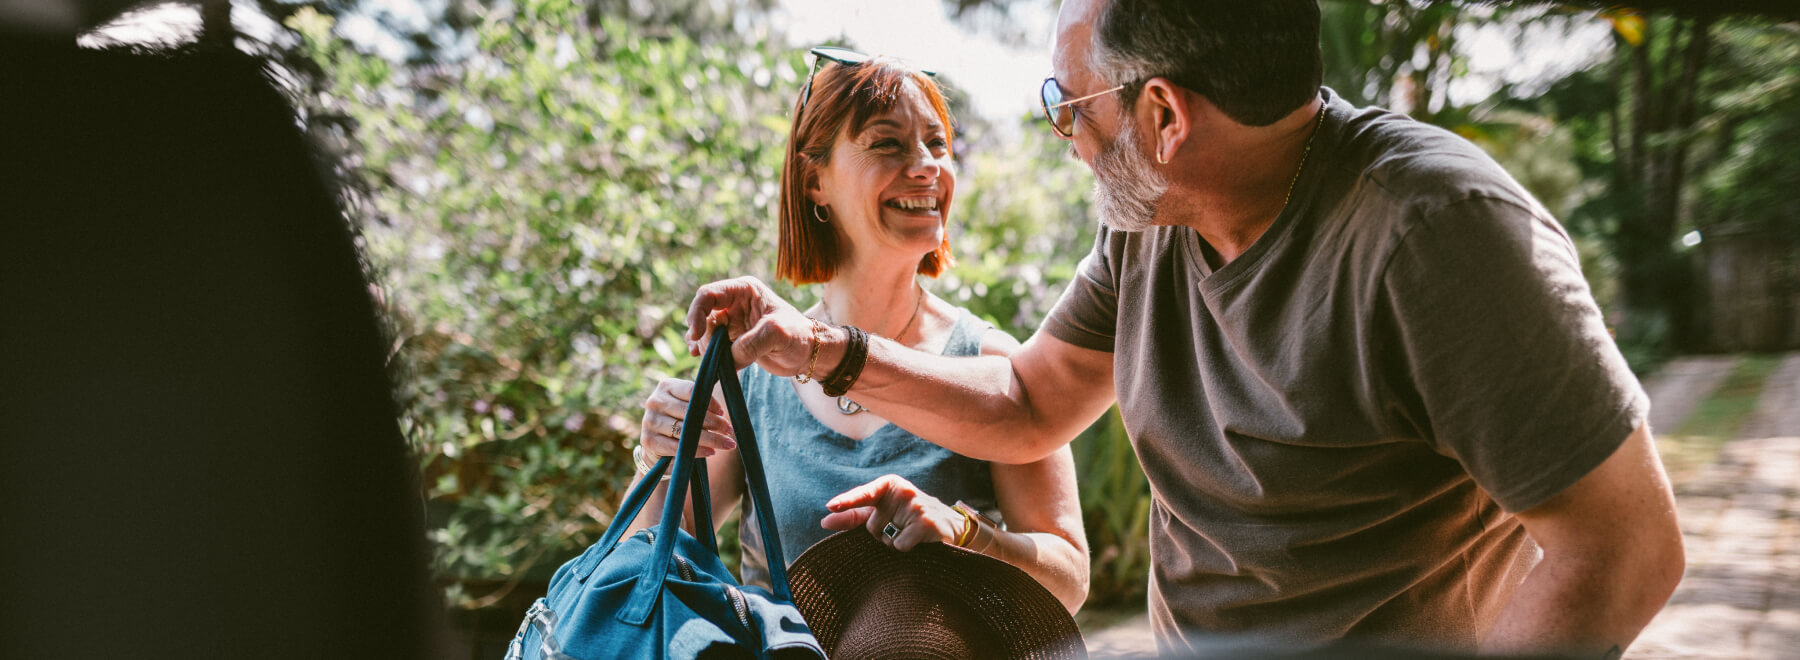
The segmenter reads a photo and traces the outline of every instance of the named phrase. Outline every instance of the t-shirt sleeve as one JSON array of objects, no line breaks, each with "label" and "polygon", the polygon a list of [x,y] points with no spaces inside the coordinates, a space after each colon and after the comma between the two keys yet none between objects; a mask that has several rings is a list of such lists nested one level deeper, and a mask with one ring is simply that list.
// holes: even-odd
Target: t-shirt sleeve
[{"label": "t-shirt sleeve", "polygon": [[1387,303],[1375,309],[1394,330],[1386,359],[1393,365],[1391,385],[1411,421],[1438,451],[1459,461],[1479,485],[1507,511],[1528,510],[1568,488],[1604,461],[1647,416],[1649,401],[1607,330],[1580,268],[1574,244],[1554,221],[1509,200],[1478,197],[1454,203],[1421,217],[1400,242],[1381,277],[1381,294]]},{"label": "t-shirt sleeve", "polygon": [[1043,329],[1056,338],[1074,345],[1094,350],[1113,352],[1118,309],[1117,271],[1114,267],[1116,256],[1110,253],[1113,236],[1109,229],[1102,227],[1098,230],[1093,250],[1078,263],[1074,277],[1044,322]]}]

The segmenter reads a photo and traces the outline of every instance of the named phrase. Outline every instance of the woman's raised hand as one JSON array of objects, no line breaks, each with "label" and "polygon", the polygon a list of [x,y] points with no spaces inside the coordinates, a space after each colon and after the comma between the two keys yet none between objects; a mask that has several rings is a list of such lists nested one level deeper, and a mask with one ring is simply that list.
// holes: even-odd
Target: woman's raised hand
[{"label": "woman's raised hand", "polygon": [[697,356],[703,351],[714,326],[724,326],[734,341],[733,354],[736,366],[743,367],[755,362],[773,375],[785,377],[803,373],[813,353],[814,331],[813,321],[774,293],[766,284],[754,277],[745,276],[706,284],[699,289],[690,307],[687,319],[689,329],[686,337],[690,353]]},{"label": "woman's raised hand", "polygon": [[[677,453],[682,421],[685,417],[696,386],[693,381],[673,378],[662,379],[646,401],[639,442],[644,448],[646,465],[664,456],[672,456]],[[697,456],[704,458],[719,452],[734,449],[736,445],[725,407],[716,397],[711,397]]]},{"label": "woman's raised hand", "polygon": [[[890,473],[828,500],[827,507],[831,512],[820,522],[824,528],[840,531],[863,527],[876,538],[901,551],[908,551],[924,542],[953,542],[963,530],[965,519],[961,513],[921,490],[904,478]],[[887,533],[890,523],[894,527],[892,535]]]}]

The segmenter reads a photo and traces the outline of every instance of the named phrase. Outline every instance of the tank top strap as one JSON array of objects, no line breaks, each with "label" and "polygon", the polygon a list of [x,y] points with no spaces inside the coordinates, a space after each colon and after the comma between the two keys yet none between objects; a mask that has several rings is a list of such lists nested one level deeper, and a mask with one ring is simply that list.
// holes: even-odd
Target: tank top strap
[{"label": "tank top strap", "polygon": [[958,315],[943,353],[947,356],[959,357],[978,356],[981,351],[982,339],[986,331],[995,326],[981,319],[965,308],[958,307],[957,311]]}]

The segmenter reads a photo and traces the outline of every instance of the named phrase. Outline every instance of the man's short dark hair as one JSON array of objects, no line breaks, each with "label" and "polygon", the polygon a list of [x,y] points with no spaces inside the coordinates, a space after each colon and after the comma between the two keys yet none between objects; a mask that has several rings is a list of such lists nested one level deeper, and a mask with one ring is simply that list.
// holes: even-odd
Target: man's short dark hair
[{"label": "man's short dark hair", "polygon": [[1126,108],[1135,103],[1143,81],[1160,76],[1204,96],[1236,122],[1252,126],[1269,125],[1314,98],[1321,81],[1320,12],[1317,0],[1113,0],[1097,20],[1092,55],[1093,68],[1111,84],[1127,84],[1122,94]]}]

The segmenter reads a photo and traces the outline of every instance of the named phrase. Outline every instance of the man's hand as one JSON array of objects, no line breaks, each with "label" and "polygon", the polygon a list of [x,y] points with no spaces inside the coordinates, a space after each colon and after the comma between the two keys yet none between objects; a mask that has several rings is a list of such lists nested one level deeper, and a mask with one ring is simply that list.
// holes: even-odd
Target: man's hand
[{"label": "man's hand", "polygon": [[[733,355],[736,365],[741,367],[755,362],[773,375],[784,377],[804,373],[813,355],[814,322],[774,293],[772,289],[755,277],[744,276],[702,285],[691,304],[687,319],[689,329],[686,337],[690,354],[698,356],[704,348],[714,327],[724,327],[733,340]],[[827,364],[835,365],[842,350],[832,352],[833,361],[828,362],[822,349],[812,375],[820,377],[829,372]],[[818,342],[842,333],[827,325]]]}]

